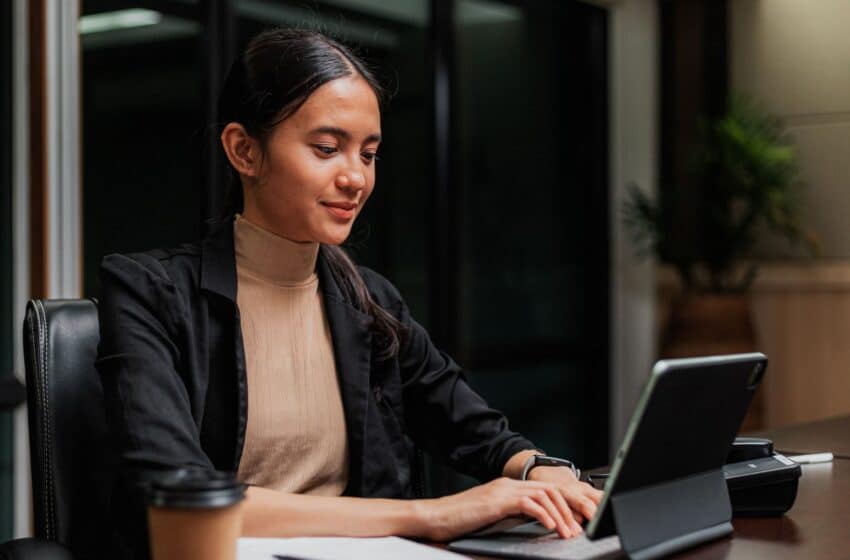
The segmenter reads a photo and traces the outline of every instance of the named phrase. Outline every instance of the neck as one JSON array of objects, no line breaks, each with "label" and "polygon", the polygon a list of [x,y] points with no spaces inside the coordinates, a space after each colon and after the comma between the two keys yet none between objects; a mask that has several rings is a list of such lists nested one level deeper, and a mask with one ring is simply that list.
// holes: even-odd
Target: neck
[{"label": "neck", "polygon": [[244,209],[241,214],[241,218],[262,229],[275,235],[296,243],[307,243],[315,241],[311,239],[301,239],[296,235],[291,232],[284,231],[281,227],[281,220],[277,219],[273,216],[268,216],[260,210],[253,197],[246,197],[244,201]]},{"label": "neck", "polygon": [[237,215],[234,224],[234,240],[237,266],[264,280],[280,285],[295,285],[310,281],[314,276],[319,247],[319,242],[297,242],[281,236],[255,223],[243,216]]}]

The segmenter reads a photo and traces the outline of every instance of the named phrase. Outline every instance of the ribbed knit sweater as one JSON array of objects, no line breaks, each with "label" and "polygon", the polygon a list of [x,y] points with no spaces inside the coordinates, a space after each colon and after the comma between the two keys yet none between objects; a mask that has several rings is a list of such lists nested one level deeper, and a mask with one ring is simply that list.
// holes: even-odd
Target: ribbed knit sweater
[{"label": "ribbed knit sweater", "polygon": [[315,268],[319,243],[297,243],[271,233],[237,215],[234,225],[235,250],[238,283],[237,301],[240,311],[247,371],[248,397],[248,417],[245,441],[238,477],[242,482],[285,492],[337,496],[342,494],[348,481],[348,453],[345,420],[328,322],[324,311]]}]

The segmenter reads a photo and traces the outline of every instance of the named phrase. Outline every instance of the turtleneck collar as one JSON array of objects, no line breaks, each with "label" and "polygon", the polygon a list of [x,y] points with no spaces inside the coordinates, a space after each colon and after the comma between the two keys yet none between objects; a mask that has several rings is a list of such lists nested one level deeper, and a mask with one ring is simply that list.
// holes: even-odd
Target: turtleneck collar
[{"label": "turtleneck collar", "polygon": [[319,246],[319,242],[295,242],[266,230],[237,214],[234,223],[234,242],[236,262],[237,267],[273,284],[288,286],[296,286],[309,283],[314,279]]}]

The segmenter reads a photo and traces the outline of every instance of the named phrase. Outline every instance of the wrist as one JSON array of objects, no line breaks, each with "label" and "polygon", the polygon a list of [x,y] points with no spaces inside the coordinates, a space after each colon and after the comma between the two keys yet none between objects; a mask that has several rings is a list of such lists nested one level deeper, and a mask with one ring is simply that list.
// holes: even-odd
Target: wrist
[{"label": "wrist", "polygon": [[521,479],[522,472],[525,464],[529,457],[536,455],[545,455],[545,453],[536,449],[527,449],[519,452],[513,455],[507,462],[503,468],[502,475],[509,478],[516,479]]},{"label": "wrist", "polygon": [[415,500],[407,500],[408,507],[405,518],[405,530],[399,533],[410,537],[431,540],[438,540],[435,536],[439,534],[440,529],[443,525],[440,520],[439,509],[439,499],[419,499]]}]

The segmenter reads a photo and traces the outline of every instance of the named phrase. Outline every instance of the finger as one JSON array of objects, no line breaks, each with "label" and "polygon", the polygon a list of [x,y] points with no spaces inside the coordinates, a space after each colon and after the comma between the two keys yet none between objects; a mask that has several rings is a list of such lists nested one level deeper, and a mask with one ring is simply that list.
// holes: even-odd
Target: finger
[{"label": "finger", "polygon": [[573,501],[568,501],[572,507],[578,511],[587,519],[591,519],[595,514],[597,510],[597,505],[593,500],[584,495],[579,494]]},{"label": "finger", "polygon": [[585,490],[585,494],[598,505],[601,501],[604,494],[603,491],[596,489],[589,485]]},{"label": "finger", "polygon": [[574,518],[573,511],[567,503],[560,489],[556,487],[551,487],[549,490],[549,494],[552,499],[559,509],[565,522],[570,529],[573,535],[580,535],[583,531],[579,522]]},{"label": "finger", "polygon": [[543,526],[550,530],[554,530],[556,527],[556,523],[541,505],[536,502],[529,496],[525,496],[520,499],[519,505],[520,507],[520,512],[539,521]]},{"label": "finger", "polygon": [[539,488],[534,491],[533,496],[534,500],[543,507],[556,523],[559,534],[564,538],[571,538],[573,534],[564,517],[551,498],[549,493],[546,488]]},{"label": "finger", "polygon": [[533,482],[527,485],[533,485],[534,488],[546,491],[549,498],[557,509],[560,515],[560,519],[565,525],[567,530],[560,535],[564,538],[570,538],[582,533],[582,529],[580,523],[575,520],[573,511],[565,499],[560,489],[556,486],[551,484],[540,482]]},{"label": "finger", "polygon": [[579,485],[580,492],[597,504],[601,502],[602,497],[605,493],[603,491],[595,488],[591,485],[583,482]]}]

